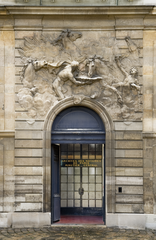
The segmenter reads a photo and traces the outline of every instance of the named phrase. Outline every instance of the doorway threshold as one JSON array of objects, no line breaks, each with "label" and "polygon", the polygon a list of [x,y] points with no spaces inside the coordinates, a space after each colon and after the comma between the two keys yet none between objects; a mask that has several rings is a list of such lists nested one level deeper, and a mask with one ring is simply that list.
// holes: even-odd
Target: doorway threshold
[{"label": "doorway threshold", "polygon": [[79,216],[65,215],[61,215],[60,221],[54,223],[54,225],[67,225],[65,224],[74,225],[104,225],[103,218],[102,216]]}]

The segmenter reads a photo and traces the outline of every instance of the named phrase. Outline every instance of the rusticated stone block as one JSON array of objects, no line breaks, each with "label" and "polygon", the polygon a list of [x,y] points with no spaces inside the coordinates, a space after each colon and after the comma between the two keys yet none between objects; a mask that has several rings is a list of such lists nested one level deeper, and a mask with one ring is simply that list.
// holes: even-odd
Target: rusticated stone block
[{"label": "rusticated stone block", "polygon": [[131,186],[125,185],[127,186],[122,185],[118,185],[117,187],[116,185],[116,193],[119,194],[119,187],[122,187],[122,194],[142,194],[143,196],[143,186]]},{"label": "rusticated stone block", "polygon": [[122,131],[120,130],[129,131],[127,130],[131,131],[129,130],[133,131],[135,130],[138,131],[142,131],[142,122],[115,122],[115,130]]},{"label": "rusticated stone block", "polygon": [[15,167],[15,175],[32,175],[30,176],[38,175],[42,175],[43,168],[41,167]]},{"label": "rusticated stone block", "polygon": [[23,131],[16,131],[15,134],[15,138],[18,139],[42,139],[43,137],[43,132],[41,131],[27,131],[21,130]]},{"label": "rusticated stone block", "polygon": [[130,130],[132,131],[123,131],[119,132],[119,131],[115,133],[116,137],[116,140],[142,140],[142,132],[138,132],[134,131]]},{"label": "rusticated stone block", "polygon": [[27,123],[29,122],[23,121],[16,121],[15,124],[15,128],[18,129],[23,129],[21,130],[27,129],[27,130],[31,129],[35,130],[33,129],[38,129],[36,130],[41,129],[42,131],[44,123],[43,121],[36,121],[32,124]]},{"label": "rusticated stone block", "polygon": [[154,201],[153,200],[153,196],[145,194],[147,195],[145,196],[144,197],[144,213],[149,214],[153,214],[153,207]]},{"label": "rusticated stone block", "polygon": [[119,158],[119,157],[124,158],[142,158],[143,156],[143,151],[141,150],[127,150],[119,149],[121,150],[116,150],[116,157]]},{"label": "rusticated stone block", "polygon": [[32,184],[26,185],[28,184],[19,184],[15,185],[15,194],[42,194],[43,185],[42,187],[42,185]]},{"label": "rusticated stone block", "polygon": [[116,170],[116,176],[143,176],[143,168],[126,168],[122,167],[121,169],[121,167],[117,167]]},{"label": "rusticated stone block", "polygon": [[119,213],[143,213],[143,204],[116,204],[116,212]]},{"label": "rusticated stone block", "polygon": [[141,141],[116,141],[116,148],[123,149],[142,149],[143,145],[143,142]]},{"label": "rusticated stone block", "polygon": [[122,204],[127,203],[143,203],[143,195],[134,195],[130,194],[132,195],[125,194],[127,195],[121,194],[117,194],[116,197],[116,203],[124,203]]},{"label": "rusticated stone block", "polygon": [[29,212],[27,211],[34,212],[41,212],[42,210],[42,203],[15,203],[15,211],[24,211]]},{"label": "rusticated stone block", "polygon": [[31,158],[15,158],[15,166],[25,166],[23,165],[28,166],[41,166],[42,164],[42,158],[36,158],[38,157],[33,158],[29,157]]},{"label": "rusticated stone block", "polygon": [[42,149],[15,149],[15,157],[29,157],[27,158],[32,157],[42,157]]},{"label": "rusticated stone block", "polygon": [[148,178],[144,178],[144,193],[146,197],[146,193],[148,195],[152,195],[153,193],[153,180]]},{"label": "rusticated stone block", "polygon": [[116,25],[119,26],[125,26],[123,27],[128,26],[126,27],[130,26],[134,26],[132,27],[137,26],[142,26],[143,24],[143,18],[131,18],[133,19],[129,18],[118,18],[116,21]]},{"label": "rusticated stone block", "polygon": [[15,147],[18,148],[42,148],[43,146],[43,141],[42,140],[38,140],[34,139],[36,140],[15,140]]},{"label": "rusticated stone block", "polygon": [[116,184],[119,185],[143,185],[143,177],[129,177],[119,176],[121,177],[116,177]]},{"label": "rusticated stone block", "polygon": [[15,175],[15,184],[42,184],[43,182],[43,177],[41,176],[30,176],[28,175],[29,176],[24,175],[22,176],[18,175],[20,176]]},{"label": "rusticated stone block", "polygon": [[116,166],[119,167],[143,167],[143,159],[136,158],[132,159],[126,158],[128,159],[124,159],[120,158],[122,159],[116,159]]}]

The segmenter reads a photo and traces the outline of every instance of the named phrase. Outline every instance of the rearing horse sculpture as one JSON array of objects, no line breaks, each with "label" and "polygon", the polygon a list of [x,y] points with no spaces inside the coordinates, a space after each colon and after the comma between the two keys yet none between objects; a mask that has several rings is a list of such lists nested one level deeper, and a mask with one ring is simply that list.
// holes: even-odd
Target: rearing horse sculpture
[{"label": "rearing horse sculpture", "polygon": [[33,84],[33,80],[35,80],[35,72],[43,67],[45,67],[47,63],[47,62],[43,60],[44,61],[38,61],[36,60],[32,61],[34,60],[29,60],[27,64],[24,66],[22,79],[21,79],[25,87],[31,88],[34,87]]},{"label": "rearing horse sculpture", "polygon": [[105,71],[104,73],[104,68],[98,66],[99,64],[99,60],[100,62],[100,64],[104,65],[104,63],[100,57],[98,57],[94,56],[94,57],[89,59],[88,70],[88,75],[89,77],[93,77],[98,75],[102,77],[103,79],[101,82],[102,84],[102,88],[105,89],[109,90],[116,94],[117,96],[118,101],[120,104],[123,103],[122,97],[121,96],[119,92],[115,87],[111,86],[104,81],[104,77],[105,78],[107,78]]}]

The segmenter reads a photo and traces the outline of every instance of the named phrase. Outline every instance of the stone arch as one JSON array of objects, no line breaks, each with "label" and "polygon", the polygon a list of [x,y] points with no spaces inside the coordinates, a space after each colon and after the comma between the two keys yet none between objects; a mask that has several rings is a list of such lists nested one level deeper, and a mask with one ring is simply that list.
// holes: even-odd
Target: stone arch
[{"label": "stone arch", "polygon": [[44,133],[43,140],[44,138],[43,145],[43,201],[43,212],[51,212],[51,130],[53,122],[56,116],[63,110],[70,107],[75,106],[80,106],[87,107],[91,109],[97,113],[101,118],[104,124],[106,133],[105,156],[105,191],[106,197],[105,195],[106,204],[105,202],[106,209],[105,213],[111,213],[115,212],[115,173],[114,169],[115,165],[114,156],[114,126],[112,121],[108,113],[103,105],[96,101],[86,97],[86,98],[82,100],[79,104],[75,104],[72,96],[61,101],[56,105],[51,108],[47,115],[45,120],[43,133]]}]

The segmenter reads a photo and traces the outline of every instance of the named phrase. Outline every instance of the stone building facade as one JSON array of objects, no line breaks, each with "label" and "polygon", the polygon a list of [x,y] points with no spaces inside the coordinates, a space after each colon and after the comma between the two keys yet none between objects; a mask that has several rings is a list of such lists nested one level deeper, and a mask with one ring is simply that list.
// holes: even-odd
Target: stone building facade
[{"label": "stone building facade", "polygon": [[[156,74],[155,70],[156,60],[156,8],[152,6],[106,7],[78,7],[0,6],[0,130],[0,227],[34,227],[51,225],[51,216],[54,212],[53,198],[52,194],[56,178],[53,178],[52,165],[53,161],[51,143],[63,144],[63,140],[58,140],[60,136],[71,140],[75,133],[81,135],[78,140],[73,140],[73,144],[82,143],[88,133],[88,143],[96,144],[101,143],[102,149],[102,187],[100,199],[89,202],[91,208],[94,201],[103,207],[103,214],[106,226],[114,226],[134,228],[156,228],[156,107]],[[96,131],[86,129],[86,135],[74,127],[72,131],[68,127],[60,130],[57,123],[51,134],[55,119],[69,109],[80,110],[83,118],[86,111],[91,111],[100,118],[104,126],[105,134],[96,129]],[[67,201],[61,198],[63,205]]]}]

